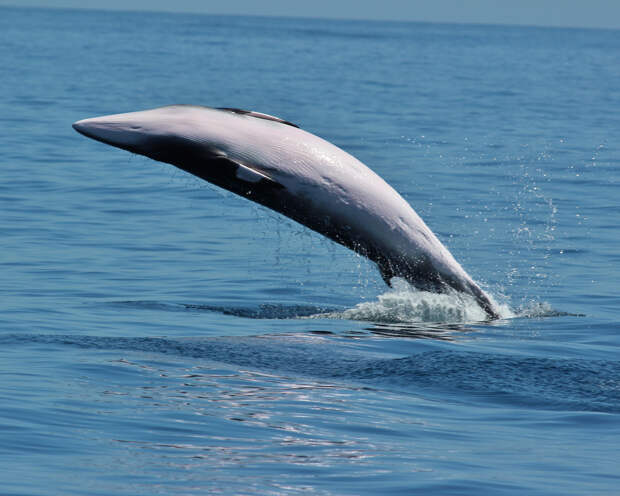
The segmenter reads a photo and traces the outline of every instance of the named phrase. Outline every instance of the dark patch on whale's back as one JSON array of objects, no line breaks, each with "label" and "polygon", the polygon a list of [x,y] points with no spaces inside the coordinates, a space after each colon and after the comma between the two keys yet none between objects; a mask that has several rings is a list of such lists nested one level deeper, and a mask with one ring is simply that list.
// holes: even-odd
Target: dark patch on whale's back
[{"label": "dark patch on whale's back", "polygon": [[300,128],[295,124],[280,118],[267,114],[246,110],[235,108],[225,108],[216,108],[219,110],[226,111],[238,114],[247,115],[258,118],[277,122],[288,125],[293,127]]}]

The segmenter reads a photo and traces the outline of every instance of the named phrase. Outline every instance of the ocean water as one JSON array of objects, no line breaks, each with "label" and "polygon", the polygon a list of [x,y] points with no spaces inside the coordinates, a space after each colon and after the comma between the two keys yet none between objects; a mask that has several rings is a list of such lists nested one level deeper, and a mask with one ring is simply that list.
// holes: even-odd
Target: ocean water
[{"label": "ocean water", "polygon": [[[620,299],[619,295],[620,37],[618,31],[25,9],[0,8],[0,271],[0,495],[297,495],[435,494],[440,495],[620,495]],[[353,153],[391,183],[413,206],[467,270],[502,305],[503,319],[485,324],[476,306],[463,297],[415,292],[400,281],[388,290],[373,264],[289,220],[170,167],[88,140],[74,132],[70,123],[86,117],[150,108],[175,103],[246,108],[281,116]]]}]

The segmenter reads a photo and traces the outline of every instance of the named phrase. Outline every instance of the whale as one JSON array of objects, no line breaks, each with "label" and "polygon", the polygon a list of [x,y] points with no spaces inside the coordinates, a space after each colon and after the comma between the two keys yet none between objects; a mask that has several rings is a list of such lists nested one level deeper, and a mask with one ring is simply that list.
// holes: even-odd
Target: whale
[{"label": "whale", "polygon": [[500,317],[498,309],[487,293],[475,282],[404,198],[381,177],[360,161],[342,149],[286,120],[267,114],[235,108],[216,108],[193,105],[171,105],[154,109],[83,119],[74,123],[73,128],[83,135],[103,143],[173,165],[208,182],[275,211],[375,262],[384,281],[390,286],[392,278],[401,277],[418,290],[440,293],[454,291],[472,296],[491,321]]}]

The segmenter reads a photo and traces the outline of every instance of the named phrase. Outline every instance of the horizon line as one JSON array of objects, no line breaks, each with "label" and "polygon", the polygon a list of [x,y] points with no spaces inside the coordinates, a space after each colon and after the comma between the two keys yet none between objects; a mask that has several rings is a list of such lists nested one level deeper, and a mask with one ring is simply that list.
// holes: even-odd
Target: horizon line
[{"label": "horizon line", "polygon": [[573,25],[559,25],[512,23],[508,22],[503,23],[462,21],[402,19],[393,19],[389,18],[381,19],[361,17],[355,18],[349,18],[337,16],[310,16],[281,14],[277,15],[215,12],[209,12],[190,10],[146,9],[127,8],[81,7],[33,5],[20,6],[22,5],[0,4],[0,8],[52,10],[83,11],[106,12],[139,13],[168,14],[175,15],[193,15],[223,17],[239,17],[285,19],[313,20],[334,21],[365,22],[411,24],[425,24],[471,26],[506,27],[535,28],[557,29],[590,30],[619,31],[620,27],[587,26]]}]

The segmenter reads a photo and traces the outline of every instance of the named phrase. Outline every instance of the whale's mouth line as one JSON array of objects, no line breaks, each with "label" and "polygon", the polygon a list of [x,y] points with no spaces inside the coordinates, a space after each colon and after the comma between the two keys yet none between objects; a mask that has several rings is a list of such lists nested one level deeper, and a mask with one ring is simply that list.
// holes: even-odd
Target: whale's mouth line
[{"label": "whale's mouth line", "polygon": [[72,124],[73,129],[84,136],[97,141],[110,145],[115,146],[114,144],[105,140],[99,135],[93,132],[86,126],[82,125],[83,121],[79,121]]},{"label": "whale's mouth line", "polygon": [[121,142],[105,138],[103,133],[98,133],[94,131],[98,128],[95,128],[83,125],[82,123],[89,120],[87,118],[86,120],[73,123],[72,126],[77,132],[89,138],[102,143],[108,145],[125,150],[131,153],[139,154],[135,145],[128,144],[124,144]]}]

